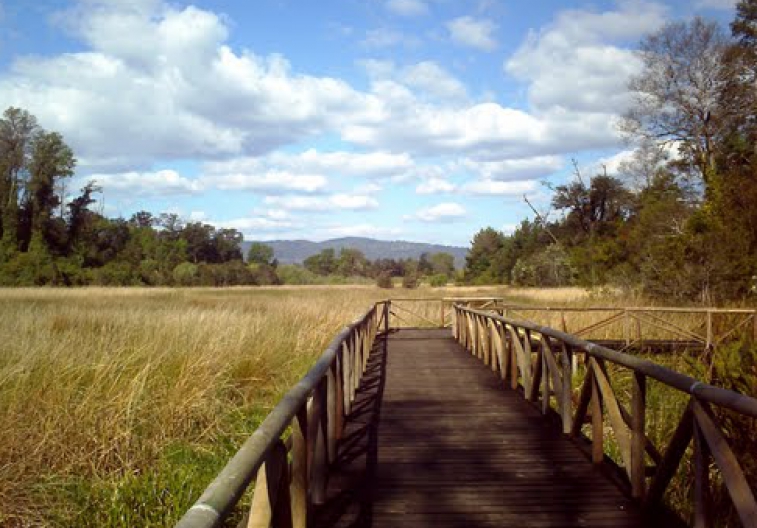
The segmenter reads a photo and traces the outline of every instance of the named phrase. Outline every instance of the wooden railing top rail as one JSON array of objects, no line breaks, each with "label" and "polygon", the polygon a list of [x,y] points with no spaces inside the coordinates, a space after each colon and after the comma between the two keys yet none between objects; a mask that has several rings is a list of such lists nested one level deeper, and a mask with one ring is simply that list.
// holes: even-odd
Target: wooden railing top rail
[{"label": "wooden railing top rail", "polygon": [[547,306],[512,304],[502,304],[499,308],[528,311],[582,312],[606,311],[651,312],[686,313],[695,313],[704,314],[708,313],[727,314],[753,314],[757,312],[757,308],[728,308],[706,307],[701,308],[693,307],[643,307],[595,306],[583,307],[567,306],[563,307],[557,306]]},{"label": "wooden railing top rail", "polygon": [[[362,328],[371,318],[376,317],[379,306],[384,306],[385,302],[378,302],[359,318],[344,328],[331,342],[312,368],[282,398],[193,505],[178,522],[177,528],[193,528],[217,526],[232,510],[257,474],[259,469],[281,444],[281,437],[289,426],[296,422],[311,397],[323,384],[330,370],[334,368],[335,362],[342,346],[348,346],[357,329]],[[358,376],[363,372],[355,372]]]},{"label": "wooden railing top rail", "polygon": [[[491,312],[466,308],[459,304],[454,306],[453,334],[462,346],[498,373],[511,389],[523,388],[522,394],[528,401],[541,404],[541,413],[555,412],[560,419],[564,433],[574,438],[580,437],[590,442],[592,463],[612,462],[626,481],[631,496],[640,501],[648,515],[658,515],[666,492],[676,478],[679,495],[688,486],[693,487],[693,499],[673,506],[696,526],[711,526],[716,515],[726,517],[729,527],[737,515],[744,527],[757,528],[757,501],[745,471],[752,467],[753,458],[747,456],[742,462],[736,453],[714,408],[733,411],[728,421],[732,427],[750,427],[757,416],[757,399],[705,383],[647,360],[597,345],[570,334],[531,322],[504,317]],[[659,429],[652,435],[647,435],[647,403],[656,405],[655,413],[663,410],[659,404],[670,400],[656,396],[647,400],[647,379],[657,380],[663,386],[686,393],[688,402],[671,435]],[[652,439],[662,434],[668,440],[663,453]],[[665,412],[664,428],[674,424],[674,413]],[[733,511],[728,511],[724,497],[729,497]],[[582,366],[576,361],[577,352],[583,357]],[[581,384],[577,394],[574,390],[577,380]],[[656,427],[662,427],[659,421],[652,420]],[[688,447],[693,441],[693,449],[687,454]],[[739,433],[749,436],[750,429]],[[743,442],[737,447],[749,449]],[[576,376],[579,366],[583,376]]]},{"label": "wooden railing top rail", "polygon": [[406,297],[388,298],[383,302],[428,302],[437,301],[452,302],[456,301],[461,302],[490,301],[504,301],[504,299],[500,297],[490,297],[485,296],[481,297]]},{"label": "wooden railing top rail", "polygon": [[743,414],[757,419],[757,399],[752,397],[719,387],[714,386],[657,364],[649,360],[616,351],[581,339],[574,336],[549,327],[539,325],[532,322],[507,318],[487,312],[456,306],[459,310],[536,332],[559,340],[577,349],[585,351],[588,355],[610,361],[656,380],[664,384],[702,400]]}]

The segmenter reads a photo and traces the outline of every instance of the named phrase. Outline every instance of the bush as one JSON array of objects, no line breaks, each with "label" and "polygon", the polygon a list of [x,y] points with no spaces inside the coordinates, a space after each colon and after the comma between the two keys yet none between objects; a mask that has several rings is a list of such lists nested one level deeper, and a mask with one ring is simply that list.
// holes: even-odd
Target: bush
[{"label": "bush", "polygon": [[282,283],[278,276],[276,270],[273,266],[265,264],[257,264],[253,263],[248,266],[251,274],[252,283],[258,285],[278,285]]},{"label": "bush", "polygon": [[403,276],[402,283],[402,287],[408,289],[414,289],[418,287],[418,277],[414,274],[408,274]]},{"label": "bush", "polygon": [[572,284],[575,273],[564,250],[559,246],[554,244],[527,257],[519,258],[512,270],[512,284],[520,286],[543,287],[553,287],[566,286]]},{"label": "bush", "polygon": [[394,287],[391,275],[386,272],[382,272],[377,276],[376,281],[376,286],[380,288],[386,289],[390,289]]},{"label": "bush", "polygon": [[174,284],[181,286],[190,286],[195,284],[198,278],[198,266],[188,262],[184,262],[177,265],[174,269],[172,274],[173,276]]},{"label": "bush", "polygon": [[289,264],[287,265],[278,265],[277,272],[281,283],[288,285],[309,285],[318,283],[318,276],[316,275],[305,267],[293,264]]},{"label": "bush", "polygon": [[436,274],[429,277],[429,282],[432,287],[442,287],[446,286],[448,282],[448,278],[446,274]]},{"label": "bush", "polygon": [[109,262],[102,267],[92,270],[94,284],[101,286],[126,286],[139,285],[141,281],[135,270],[126,262]]}]

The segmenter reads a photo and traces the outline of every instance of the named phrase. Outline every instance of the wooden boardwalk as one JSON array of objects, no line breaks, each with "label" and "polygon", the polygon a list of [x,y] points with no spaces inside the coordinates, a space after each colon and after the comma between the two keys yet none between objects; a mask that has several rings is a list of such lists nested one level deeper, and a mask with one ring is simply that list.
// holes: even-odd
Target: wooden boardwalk
[{"label": "wooden boardwalk", "polygon": [[400,330],[391,334],[372,355],[340,443],[339,457],[329,482],[327,502],[316,510],[314,526],[435,527],[582,527],[647,526],[636,506],[610,478],[607,468],[593,465],[581,449],[520,395],[503,387],[502,380],[453,341],[449,330]]}]

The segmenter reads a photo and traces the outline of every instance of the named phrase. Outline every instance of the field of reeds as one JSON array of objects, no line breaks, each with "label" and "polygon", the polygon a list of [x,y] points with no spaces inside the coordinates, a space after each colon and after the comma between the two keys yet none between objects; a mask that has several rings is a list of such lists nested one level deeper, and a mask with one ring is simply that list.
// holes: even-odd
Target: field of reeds
[{"label": "field of reeds", "polygon": [[[593,295],[581,290],[512,290],[504,288],[459,288],[386,291],[369,286],[330,287],[195,289],[0,289],[0,526],[170,526],[181,516],[288,388],[304,374],[338,330],[364,312],[372,302],[388,297],[503,296],[513,302],[622,306],[628,299]],[[439,305],[430,303],[420,312],[433,321],[439,320]]]},{"label": "field of reeds", "polygon": [[[196,289],[0,289],[0,526],[103,526],[170,525],[188,507],[282,395],[307,370],[340,328],[364,312],[371,303],[393,293],[413,296],[450,294],[440,289],[389,292],[366,286],[331,287]],[[475,289],[477,295],[498,293],[493,290]]]}]

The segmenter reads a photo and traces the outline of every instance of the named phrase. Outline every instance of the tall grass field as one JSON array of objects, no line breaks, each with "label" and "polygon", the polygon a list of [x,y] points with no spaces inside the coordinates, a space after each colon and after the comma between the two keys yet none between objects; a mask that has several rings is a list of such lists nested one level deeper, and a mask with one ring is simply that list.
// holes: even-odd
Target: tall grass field
[{"label": "tall grass field", "polygon": [[[581,289],[512,291],[501,288],[465,288],[402,290],[383,290],[370,286],[201,289],[0,289],[0,526],[16,527],[37,526],[170,526],[176,522],[280,398],[307,370],[341,328],[361,315],[373,302],[387,297],[506,296],[514,302],[570,304],[618,304],[629,300],[594,298]],[[437,307],[431,304],[426,317],[438,317]]]},{"label": "tall grass field", "polygon": [[[0,289],[0,526],[169,526],[179,518],[288,388],[306,372],[337,332],[389,292],[372,287],[340,287],[193,289]],[[451,292],[423,290],[390,292],[407,295],[443,295]],[[490,294],[497,292],[475,289],[463,293]]]}]

